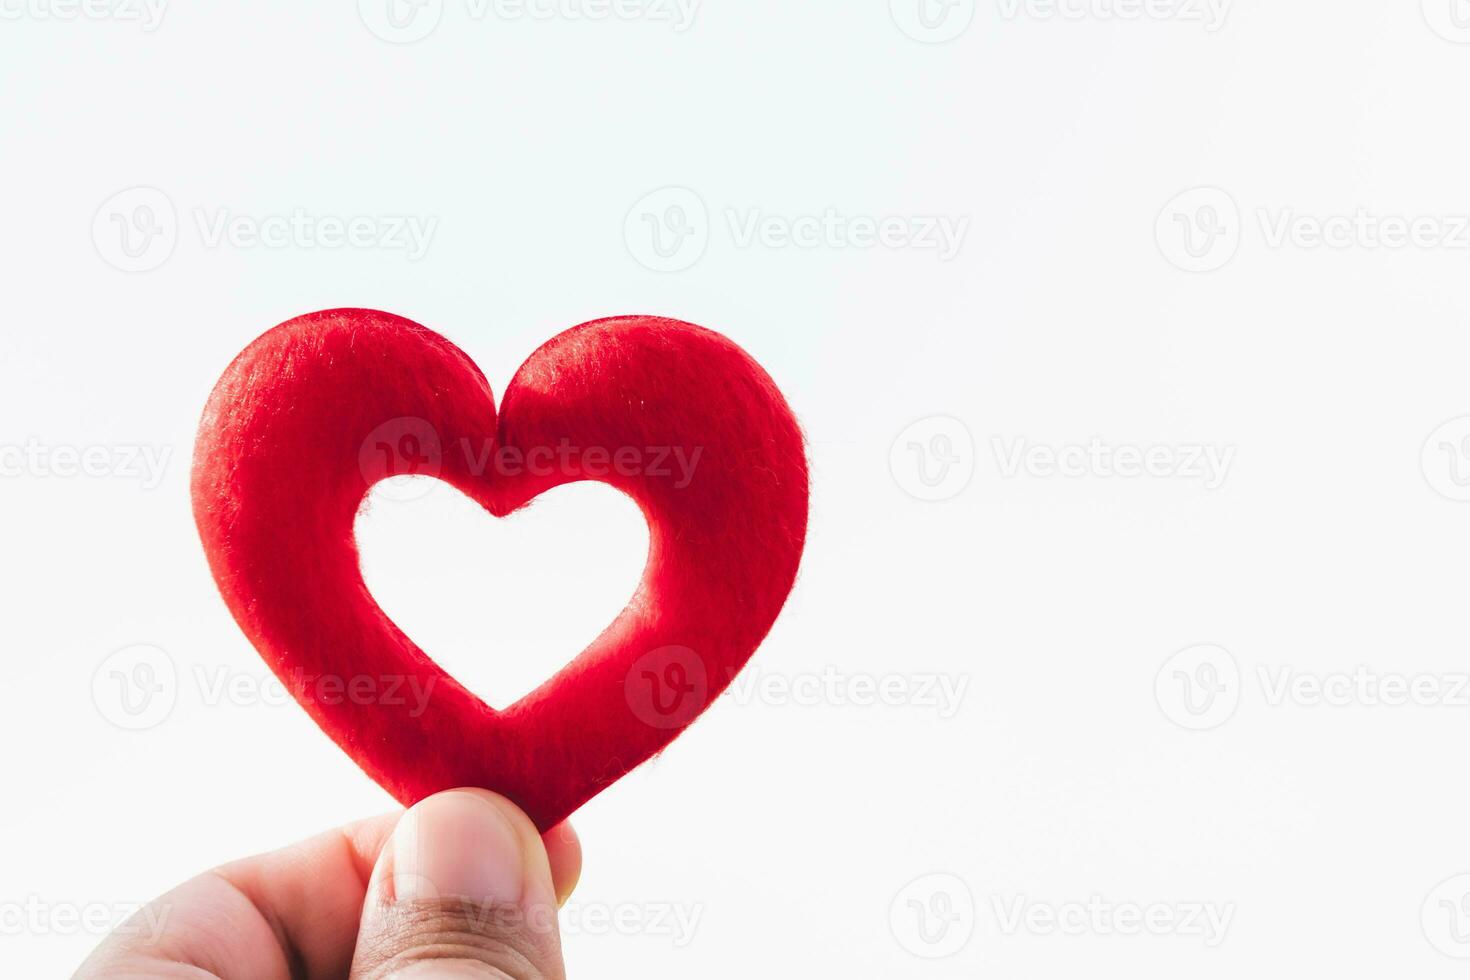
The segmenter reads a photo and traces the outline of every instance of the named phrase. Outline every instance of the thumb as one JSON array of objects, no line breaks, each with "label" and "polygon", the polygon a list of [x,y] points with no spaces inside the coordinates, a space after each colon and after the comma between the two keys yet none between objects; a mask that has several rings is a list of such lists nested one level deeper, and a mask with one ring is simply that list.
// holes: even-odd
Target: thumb
[{"label": "thumb", "polygon": [[485,978],[524,980],[565,980],[557,923],[557,896],[545,846],[530,819],[509,800],[485,790],[446,791],[421,801],[405,813],[378,858],[367,893],[350,975],[351,980],[467,980]]}]

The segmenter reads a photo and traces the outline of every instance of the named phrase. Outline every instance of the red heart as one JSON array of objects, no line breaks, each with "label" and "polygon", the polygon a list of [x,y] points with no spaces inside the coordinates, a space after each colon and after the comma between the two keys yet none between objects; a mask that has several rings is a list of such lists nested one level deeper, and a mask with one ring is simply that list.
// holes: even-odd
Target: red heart
[{"label": "red heart", "polygon": [[[481,786],[506,794],[546,829],[666,745],[725,688],[768,632],[793,584],[807,527],[808,477],[802,435],[778,388],[749,356],[722,335],[669,318],[619,317],[575,326],[543,345],[521,366],[506,390],[498,422],[491,389],[470,358],[441,336],[402,317],[371,310],[343,309],[309,314],[281,324],[253,342],[225,371],[205,409],[196,445],[192,481],[194,513],[212,571],[233,616],[270,666],[323,729],[369,774],[405,805],[448,787]],[[372,482],[408,471],[437,476],[502,517],[551,487],[583,479],[598,479],[629,494],[644,512],[651,538],[643,580],[627,607],[587,649],[536,690],[504,710],[495,710],[453,680],[390,621],[367,592],[353,535],[353,521]],[[485,597],[484,629],[494,631],[495,596]]]}]

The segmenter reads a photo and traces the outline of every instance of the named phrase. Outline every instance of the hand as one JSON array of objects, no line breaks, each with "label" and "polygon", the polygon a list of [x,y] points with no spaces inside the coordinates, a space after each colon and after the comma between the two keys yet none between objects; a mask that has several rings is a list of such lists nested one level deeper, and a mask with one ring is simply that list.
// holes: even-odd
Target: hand
[{"label": "hand", "polygon": [[432,796],[403,813],[385,815],[329,832],[286,849],[234,862],[194,878],[156,900],[108,937],[81,967],[74,980],[145,980],[215,977],[225,980],[340,980],[512,978],[516,980],[564,980],[556,911],[575,886],[581,867],[580,843],[567,823],[539,836],[529,818],[509,800],[484,790],[454,790]]}]

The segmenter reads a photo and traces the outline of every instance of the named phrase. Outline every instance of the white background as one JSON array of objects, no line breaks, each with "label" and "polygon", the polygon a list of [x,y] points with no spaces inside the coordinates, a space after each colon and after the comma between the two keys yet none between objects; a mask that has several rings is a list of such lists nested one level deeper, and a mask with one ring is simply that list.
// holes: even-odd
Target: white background
[{"label": "white background", "polygon": [[[248,693],[268,675],[217,597],[192,525],[186,485],[193,430],[207,392],[232,355],[270,325],[307,310],[346,305],[388,308],[445,333],[478,360],[498,391],[535,346],[575,322],[630,311],[679,316],[726,332],[781,384],[808,431],[816,486],[802,580],[747,678],[820,687],[798,700],[760,686],[724,700],[665,753],[580,811],[587,870],[563,928],[571,975],[664,977],[1461,976],[1470,947],[1468,810],[1467,569],[1470,379],[1467,89],[1470,11],[1461,0],[1231,3],[1222,22],[1194,0],[1076,6],[1053,18],[1042,3],[888,0],[698,4],[691,23],[637,0],[600,19],[451,0],[388,12],[381,3],[170,4],[156,23],[123,0],[0,0],[0,262],[5,308],[0,337],[0,600],[6,635],[0,659],[0,958],[9,976],[65,976],[100,937],[69,923],[84,908],[124,909],[213,864],[388,808],[391,804],[292,704]],[[359,528],[369,580],[387,610],[450,670],[498,704],[529,689],[601,629],[637,581],[646,533],[630,502],[584,484],[498,523],[442,487],[408,503],[377,495]],[[434,227],[420,256],[383,237],[334,248],[296,232],[262,245],[247,232],[299,211],[305,225],[409,215]],[[141,729],[119,700],[138,643],[153,647],[155,723]],[[1088,919],[1050,930],[1045,916],[1086,903],[1153,910],[1161,935]],[[1390,704],[1332,679],[1358,671],[1420,684],[1419,703]],[[1120,476],[1105,454],[1159,447],[1152,474]],[[966,231],[952,256],[916,232],[939,217]],[[1275,687],[1291,677],[1329,683],[1335,704]],[[171,454],[156,474],[124,461],[137,446]],[[1188,461],[1208,448],[1231,461],[1215,481]],[[1222,936],[1187,918],[1195,905],[1230,917]],[[1421,218],[1419,242],[1388,248],[1395,223]],[[92,449],[93,475],[68,475],[67,452]],[[788,242],[830,211],[840,232]],[[889,245],[863,240],[863,223],[889,218]],[[855,705],[865,683],[907,694]],[[964,694],[946,707],[925,686],[938,679]],[[596,910],[623,915],[622,930],[597,926]]]}]

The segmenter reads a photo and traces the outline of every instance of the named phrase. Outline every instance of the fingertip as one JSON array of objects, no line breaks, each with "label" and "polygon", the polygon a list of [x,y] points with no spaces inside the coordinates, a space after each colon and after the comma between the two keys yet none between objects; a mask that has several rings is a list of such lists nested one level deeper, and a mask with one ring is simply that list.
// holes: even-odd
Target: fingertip
[{"label": "fingertip", "polygon": [[[435,796],[466,794],[490,803],[512,824],[521,840],[524,854],[527,861],[529,901],[553,899],[557,907],[563,905],[577,884],[581,873],[582,857],[579,837],[568,822],[564,821],[543,834],[537,830],[533,821],[516,803],[501,794],[481,788],[468,787],[446,791]],[[425,805],[425,801],[420,801],[411,811]]]},{"label": "fingertip", "polygon": [[537,832],[533,820],[510,799],[492,791],[481,789],[460,790],[479,794],[495,803],[513,821],[523,834],[541,841],[546,857],[557,907],[565,904],[579,881],[582,868],[582,851],[579,837],[568,819],[563,821],[544,833]]},{"label": "fingertip", "polygon": [[564,905],[579,881],[582,868],[582,850],[579,837],[569,821],[564,821],[542,835],[550,866],[558,907]]}]

